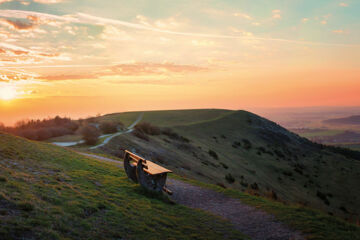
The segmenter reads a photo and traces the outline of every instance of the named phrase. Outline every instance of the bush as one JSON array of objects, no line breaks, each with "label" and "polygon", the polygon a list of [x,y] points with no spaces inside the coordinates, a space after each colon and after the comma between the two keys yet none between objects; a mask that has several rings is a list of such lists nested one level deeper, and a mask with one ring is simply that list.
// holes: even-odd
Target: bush
[{"label": "bush", "polygon": [[92,145],[96,144],[100,135],[100,131],[95,127],[90,125],[85,125],[80,129],[80,133],[81,133],[86,144],[91,145]]},{"label": "bush", "polygon": [[165,128],[161,130],[161,133],[167,136],[172,139],[181,141],[189,143],[190,141],[190,140],[184,137],[179,135],[170,128]]},{"label": "bush", "polygon": [[246,139],[243,139],[244,148],[247,150],[251,149],[252,147],[252,145],[250,141]]},{"label": "bush", "polygon": [[147,122],[143,122],[138,124],[135,126],[135,129],[149,135],[160,135],[161,133],[161,132],[160,128],[151,124]]},{"label": "bush", "polygon": [[228,167],[225,163],[221,162],[219,163],[224,167],[222,168],[228,169]]},{"label": "bush", "polygon": [[231,184],[235,182],[235,178],[229,173],[225,175],[225,178],[227,182]]},{"label": "bush", "polygon": [[41,119],[35,120],[23,120],[16,123],[14,127],[0,127],[4,129],[3,130],[12,134],[24,137],[28,139],[35,140],[40,140],[40,141],[49,139],[49,138],[72,134],[78,129],[79,123],[68,118],[62,118],[58,116],[57,117],[40,120]]},{"label": "bush", "polygon": [[251,189],[255,190],[259,190],[258,184],[255,182],[254,183],[250,185]]},{"label": "bush", "polygon": [[148,136],[143,132],[140,130],[135,128],[135,129],[132,133],[133,135],[137,137],[146,141],[149,141],[150,140]]},{"label": "bush", "polygon": [[218,160],[218,156],[216,152],[212,150],[209,150],[208,152],[210,156],[217,160]]},{"label": "bush", "polygon": [[100,124],[100,128],[103,133],[106,134],[116,133],[117,131],[117,125],[115,123],[111,122],[103,122]]},{"label": "bush", "polygon": [[34,207],[31,203],[27,202],[22,202],[17,205],[20,210],[26,211],[30,212],[30,211],[34,210]]},{"label": "bush", "polygon": [[317,191],[317,197],[319,197],[322,201],[323,199],[323,201],[326,205],[330,205],[330,203],[328,199],[327,198],[326,194],[323,193],[319,191]]},{"label": "bush", "polygon": [[44,140],[48,139],[52,137],[52,134],[50,130],[45,128],[40,128],[42,129],[37,130],[37,140],[43,141]]}]

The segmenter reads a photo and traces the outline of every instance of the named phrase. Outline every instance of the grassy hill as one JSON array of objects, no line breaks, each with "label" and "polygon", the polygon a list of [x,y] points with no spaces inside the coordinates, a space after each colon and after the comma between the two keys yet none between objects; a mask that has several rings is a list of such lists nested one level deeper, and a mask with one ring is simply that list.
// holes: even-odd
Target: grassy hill
[{"label": "grassy hill", "polygon": [[[175,137],[170,134],[150,135],[148,141],[130,134],[119,136],[98,151],[121,156],[121,148],[130,149],[167,167],[173,169],[175,173],[205,182],[262,195],[269,196],[278,200],[295,203],[319,209],[331,215],[335,215],[354,221],[359,218],[360,200],[360,190],[359,186],[360,172],[359,152],[348,152],[315,144],[283,128],[272,122],[246,111],[227,111],[221,110],[216,114],[216,110],[193,110],[183,111],[145,112],[143,121],[148,121],[156,125],[169,127],[181,137]],[[176,117],[172,118],[166,118],[167,114]],[[202,117],[210,113],[212,117]]]},{"label": "grassy hill", "polygon": [[[166,198],[150,194],[137,185],[128,180],[123,170],[112,164],[100,162],[83,156],[72,151],[45,143],[35,142],[1,133],[0,134],[0,239],[246,239],[241,233],[234,231],[232,225],[222,219],[203,211],[191,209],[169,202]],[[288,205],[253,196],[237,191],[225,189],[176,176],[172,176],[184,181],[220,192],[275,215],[279,221],[289,224],[295,229],[303,232],[310,239],[326,240],[324,239],[350,240],[359,239],[360,233],[360,228],[336,218],[301,206]]]},{"label": "grassy hill", "polygon": [[335,125],[360,125],[360,115],[356,115],[352,116],[343,118],[330,119],[322,121],[326,124]]},{"label": "grassy hill", "polygon": [[210,121],[224,116],[233,112],[234,111],[229,110],[215,109],[198,109],[196,110],[170,110],[158,111],[136,112],[129,112],[109,114],[96,118],[97,121],[120,121],[126,125],[124,126],[128,126],[134,122],[139,116],[139,115],[143,114],[142,121],[152,123],[162,127],[170,127],[180,125],[197,123],[205,121]]},{"label": "grassy hill", "polygon": [[147,194],[137,185],[128,180],[123,170],[109,164],[98,162],[80,155],[74,152],[45,143],[34,142],[0,133],[0,239],[173,239],[240,239],[244,237],[238,232],[234,231],[231,225],[219,218],[201,211],[191,209],[175,204],[171,204],[165,199]]}]

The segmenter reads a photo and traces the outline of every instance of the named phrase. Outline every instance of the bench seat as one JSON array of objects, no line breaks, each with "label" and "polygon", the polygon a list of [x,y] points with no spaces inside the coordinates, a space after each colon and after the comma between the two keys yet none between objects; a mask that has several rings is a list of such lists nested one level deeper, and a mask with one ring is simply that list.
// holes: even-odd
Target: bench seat
[{"label": "bench seat", "polygon": [[126,153],[129,154],[131,160],[131,164],[134,166],[137,166],[137,162],[141,159],[144,166],[144,171],[149,174],[154,175],[166,173],[172,173],[172,171],[161,166],[151,161],[147,160],[144,159],[126,150]]}]

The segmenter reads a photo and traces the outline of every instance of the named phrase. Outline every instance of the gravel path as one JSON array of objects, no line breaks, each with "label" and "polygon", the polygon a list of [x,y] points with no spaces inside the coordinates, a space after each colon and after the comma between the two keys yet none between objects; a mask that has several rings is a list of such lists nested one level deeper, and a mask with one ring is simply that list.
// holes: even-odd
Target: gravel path
[{"label": "gravel path", "polygon": [[[247,205],[238,200],[215,191],[186,183],[178,180],[168,179],[167,182],[167,186],[173,193],[171,199],[180,204],[193,208],[201,209],[229,220],[235,227],[238,230],[249,237],[254,240],[303,240],[305,239],[300,232],[294,231],[290,229],[282,223],[276,221],[275,217],[258,209]],[[118,161],[96,155],[78,152],[80,154],[102,161],[121,163],[118,166],[122,168],[122,163]]]},{"label": "gravel path", "polygon": [[241,232],[251,237],[251,239],[258,240],[299,240],[306,239],[298,232],[292,231],[283,224],[275,220],[273,216],[253,207],[247,205],[236,199],[231,198],[215,191],[188,184],[178,180],[168,179],[167,182],[167,187],[174,193],[171,197],[175,202],[193,208],[201,209],[222,217],[230,221]]}]

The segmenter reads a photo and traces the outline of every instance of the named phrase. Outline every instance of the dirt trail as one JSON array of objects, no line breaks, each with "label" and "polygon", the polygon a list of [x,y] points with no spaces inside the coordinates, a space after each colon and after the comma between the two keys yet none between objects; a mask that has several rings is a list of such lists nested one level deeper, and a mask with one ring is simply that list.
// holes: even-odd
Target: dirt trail
[{"label": "dirt trail", "polygon": [[[231,198],[221,193],[208,189],[186,183],[178,180],[167,179],[167,187],[173,191],[171,198],[177,203],[193,208],[201,209],[229,220],[235,227],[238,230],[252,239],[257,240],[303,240],[305,239],[300,232],[294,231],[290,229],[282,223],[276,221],[275,217],[260,210],[242,203],[240,200]],[[102,161],[119,163],[119,161],[91,154],[83,153],[79,152],[79,154]],[[122,163],[116,166],[122,167]]]}]

